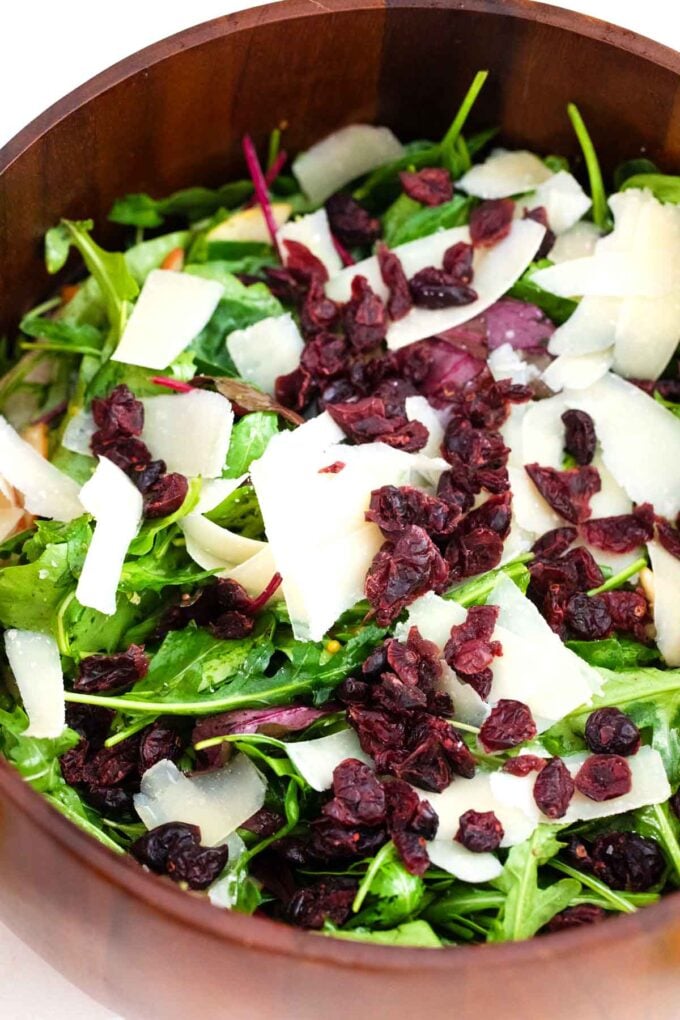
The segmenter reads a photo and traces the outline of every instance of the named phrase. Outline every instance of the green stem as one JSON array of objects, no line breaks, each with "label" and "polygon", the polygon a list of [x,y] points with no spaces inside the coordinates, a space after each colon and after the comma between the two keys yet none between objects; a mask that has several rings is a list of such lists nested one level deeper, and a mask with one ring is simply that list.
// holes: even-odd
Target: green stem
[{"label": "green stem", "polygon": [[590,136],[579,110],[574,103],[568,103],[567,112],[582,150],[589,178],[592,204],[592,214],[594,223],[601,229],[607,229],[610,222],[605,189],[598,159]]},{"label": "green stem", "polygon": [[374,880],[376,876],[384,864],[394,857],[395,849],[393,842],[389,841],[381,848],[372,860],[360,884],[352,905],[352,910],[355,914],[360,910]]},{"label": "green stem", "polygon": [[464,126],[471,109],[489,74],[489,70],[483,70],[476,73],[470,86],[452,123],[441,142],[442,148],[448,148],[453,149]]},{"label": "green stem", "polygon": [[640,557],[623,570],[606,580],[602,585],[587,592],[588,596],[592,596],[618,588],[631,577],[647,566],[647,561],[646,557]]},{"label": "green stem", "polygon": [[571,877],[576,879],[584,885],[597,893],[615,909],[623,913],[635,913],[637,908],[624,896],[611,889],[594,877],[579,871],[558,860],[553,859],[548,862],[549,867]]},{"label": "green stem", "polygon": [[194,750],[199,751],[204,750],[218,745],[225,742],[236,742],[246,740],[251,743],[273,746],[281,749],[286,750],[286,743],[278,739],[263,734],[251,733],[246,734],[242,733],[215,736],[201,741],[194,745]]},{"label": "green stem", "polygon": [[661,805],[655,804],[651,809],[654,813],[659,833],[662,839],[663,845],[666,851],[678,878],[680,879],[680,845],[676,836]]},{"label": "green stem", "polygon": [[23,341],[19,343],[19,348],[26,351],[34,351],[50,353],[79,354],[85,356],[99,357],[101,353],[98,349],[84,345],[62,344],[51,342],[39,342]]},{"label": "green stem", "polygon": [[142,717],[114,734],[105,741],[105,747],[110,748],[115,746],[146,727],[149,723],[148,718]]}]

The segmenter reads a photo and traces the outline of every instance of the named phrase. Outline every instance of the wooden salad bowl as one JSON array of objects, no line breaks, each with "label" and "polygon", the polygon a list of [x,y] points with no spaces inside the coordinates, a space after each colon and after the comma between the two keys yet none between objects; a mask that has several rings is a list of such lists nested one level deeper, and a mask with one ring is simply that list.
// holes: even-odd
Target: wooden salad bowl
[{"label": "wooden salad bowl", "polygon": [[[680,54],[622,29],[541,4],[509,0],[290,0],[201,25],[144,50],[98,76],[44,113],[0,152],[0,336],[13,330],[22,313],[53,290],[42,264],[41,235],[62,216],[95,219],[99,241],[114,244],[122,235],[105,217],[115,197],[140,190],[160,195],[190,184],[216,185],[242,172],[239,140],[246,131],[260,144],[278,122],[288,122],[284,145],[293,153],[346,122],[386,123],[404,138],[441,136],[476,69],[489,68],[492,74],[474,111],[475,126],[500,123],[504,142],[576,157],[577,145],[564,109],[570,99],[580,106],[606,170],[642,152],[668,171],[680,170]],[[515,944],[437,951],[335,941],[263,919],[224,912],[117,857],[61,817],[8,766],[0,761],[0,914],[19,936],[82,988],[128,1018],[310,1018],[475,1017],[570,1018],[671,1018],[680,1015],[680,897],[671,895],[658,905],[596,926]]]}]

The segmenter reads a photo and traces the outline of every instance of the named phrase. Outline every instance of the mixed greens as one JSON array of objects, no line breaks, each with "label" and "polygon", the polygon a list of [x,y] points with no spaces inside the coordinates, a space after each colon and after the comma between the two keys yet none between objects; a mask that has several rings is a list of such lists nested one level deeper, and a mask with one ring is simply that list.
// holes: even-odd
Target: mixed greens
[{"label": "mixed greens", "polygon": [[443,139],[401,143],[388,128],[350,124],[289,162],[277,127],[262,161],[249,137],[243,145],[247,176],[214,189],[192,187],[161,199],[138,193],[116,200],[109,218],[129,231],[123,251],[107,252],[95,242],[93,222],[62,220],[44,239],[48,273],[73,265],[73,283],[27,314],[13,343],[4,346],[0,395],[0,618],[6,648],[0,699],[0,752],[60,812],[105,846],[224,908],[296,924],[334,937],[424,947],[519,940],[637,910],[680,885],[680,379],[680,180],[637,158],[616,169],[609,193],[583,118],[572,104],[567,111],[582,151],[585,188],[563,156],[491,148],[497,131],[466,132],[467,119],[488,73],[478,73]]}]

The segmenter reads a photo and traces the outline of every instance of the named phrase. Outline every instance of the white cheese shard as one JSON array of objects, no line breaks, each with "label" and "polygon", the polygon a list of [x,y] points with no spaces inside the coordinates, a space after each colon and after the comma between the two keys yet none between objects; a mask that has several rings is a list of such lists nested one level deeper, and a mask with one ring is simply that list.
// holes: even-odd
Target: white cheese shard
[{"label": "white cheese shard", "polygon": [[599,351],[606,351],[613,346],[621,302],[618,298],[598,297],[584,297],[570,316],[553,334],[548,343],[548,351],[555,356],[563,354],[577,356]]},{"label": "white cheese shard", "polygon": [[427,850],[430,861],[435,866],[451,874],[461,881],[473,884],[484,883],[499,877],[503,869],[500,861],[493,853],[474,853],[468,850],[460,844],[451,840],[437,837],[427,844]]},{"label": "white cheese shard", "polygon": [[110,360],[157,370],[165,369],[191,342],[209,321],[223,293],[223,287],[220,283],[190,274],[157,269],[151,271],[147,277],[116,349]]},{"label": "white cheese shard", "polygon": [[[229,215],[226,219],[210,229],[205,236],[209,242],[251,242],[267,244],[271,244],[271,237],[261,207],[257,204]],[[291,216],[292,206],[284,202],[274,202],[269,205],[277,228],[283,226]]]},{"label": "white cheese shard", "polygon": [[71,452],[86,456],[93,456],[91,448],[91,440],[97,429],[90,411],[81,410],[70,417],[62,436],[62,446]]},{"label": "white cheese shard", "polygon": [[440,457],[442,443],[444,436],[444,428],[441,417],[424,396],[410,396],[405,399],[405,408],[406,416],[409,421],[418,421],[428,429],[428,440],[421,452],[427,457]]},{"label": "white cheese shard", "polygon": [[490,249],[476,249],[473,263],[474,275],[472,286],[478,298],[469,304],[434,310],[415,307],[402,318],[390,324],[387,333],[387,346],[394,350],[419,340],[436,335],[463,324],[481,313],[504,295],[522,274],[535,256],[545,233],[545,228],[532,220],[514,220],[506,237]]},{"label": "white cheese shard", "polygon": [[[259,596],[272,579],[277,570],[276,564],[269,544],[265,544],[263,549],[240,565],[226,568],[218,576],[229,577],[238,582],[246,591],[250,595],[254,597]],[[277,601],[283,599],[284,594],[280,586],[272,596],[269,602]]]},{"label": "white cheese shard", "polygon": [[595,224],[588,221],[583,221],[576,223],[559,235],[549,253],[550,260],[556,264],[578,258],[589,256],[593,254],[594,248],[601,235],[599,229]]},{"label": "white cheese shard", "polygon": [[554,393],[566,389],[586,389],[605,375],[611,369],[614,358],[613,350],[604,350],[581,355],[559,355],[542,374],[542,380]]},{"label": "white cheese shard", "polygon": [[334,769],[347,758],[355,758],[371,766],[372,762],[362,749],[356,732],[349,728],[324,737],[304,741],[286,742],[286,752],[291,762],[306,781],[314,790],[322,792],[331,788]]},{"label": "white cheese shard", "polygon": [[511,490],[513,498],[512,506],[514,518],[517,525],[521,530],[537,538],[564,523],[544,499],[526,472],[524,467],[517,467],[509,466],[508,471]]},{"label": "white cheese shard", "polygon": [[290,221],[278,230],[276,235],[285,265],[288,259],[285,241],[294,241],[302,244],[317,258],[323,263],[330,277],[339,272],[343,264],[334,246],[327,214],[325,209],[321,208],[315,212],[300,216],[295,221]]},{"label": "white cheese shard", "polygon": [[224,528],[198,513],[191,513],[178,522],[187,542],[187,552],[203,569],[210,570],[229,564],[235,566],[243,563],[261,551],[265,547],[266,543],[239,535]]},{"label": "white cheese shard", "polygon": [[24,496],[24,508],[31,514],[66,522],[79,516],[84,512],[80,502],[78,485],[38,453],[30,444],[20,437],[4,417],[0,415],[0,465],[4,479]]},{"label": "white cheese shard", "polygon": [[200,827],[202,845],[210,846],[221,844],[244,822],[263,806],[266,788],[265,779],[247,756],[238,753],[221,769],[211,772],[187,777],[168,759],[161,760],[142,775],[140,792],[134,796],[135,809],[148,830],[170,822],[182,822]]},{"label": "white cheese shard", "polygon": [[508,197],[533,191],[553,176],[552,172],[538,156],[526,150],[509,151],[505,150],[496,150],[482,163],[471,167],[456,183],[457,188],[470,195],[486,200]]},{"label": "white cheese shard", "polygon": [[225,465],[234,418],[231,402],[218,393],[197,389],[185,393],[144,398],[144,426],[142,438],[155,457],[165,461],[168,472],[177,472],[188,477],[216,478],[220,476]]},{"label": "white cheese shard", "polygon": [[509,380],[515,384],[525,385],[538,378],[541,374],[539,369],[534,365],[526,361],[518,351],[514,349],[510,343],[504,343],[489,353],[487,363],[495,381]]},{"label": "white cheese shard", "polygon": [[116,612],[116,594],[124,562],[130,543],[137,533],[142,517],[143,502],[141,494],[120,468],[102,456],[94,473],[81,489],[80,498],[84,509],[93,515],[96,521],[94,532],[87,552],[76,590],[76,597],[79,603],[110,616]]},{"label": "white cheese shard", "polygon": [[304,344],[298,328],[290,313],[279,316],[267,318],[245,328],[231,332],[226,341],[227,349],[241,378],[273,396],[277,377],[288,374],[298,367]]},{"label": "white cheese shard", "polygon": [[5,632],[4,643],[9,664],[17,684],[29,722],[25,735],[38,738],[57,738],[65,728],[64,684],[59,649],[54,638],[45,634],[24,630],[10,629]]},{"label": "white cheese shard", "polygon": [[215,509],[240,487],[248,476],[244,474],[236,478],[218,478],[208,479],[203,482],[197,504],[193,512],[199,514],[206,514]]},{"label": "white cheese shard", "polygon": [[648,542],[647,548],[649,552],[654,584],[653,617],[656,630],[656,642],[667,665],[673,667],[680,666],[680,562],[657,541]]},{"label": "white cheese shard", "polygon": [[408,608],[408,615],[405,623],[399,623],[395,629],[395,637],[401,641],[405,641],[411,628],[415,626],[423,638],[434,643],[442,650],[449,638],[452,627],[462,624],[467,616],[467,610],[454,600],[445,599],[431,591],[412,602]]},{"label": "white cheese shard", "polygon": [[405,153],[404,148],[389,128],[362,124],[352,124],[335,131],[296,157],[291,168],[303,191],[313,203],[320,204],[337,191],[357,178],[384,164],[400,159]]},{"label": "white cheese shard", "polygon": [[651,502],[658,514],[672,520],[680,510],[680,419],[635,385],[610,373],[586,390],[568,393],[568,405],[587,411],[593,418],[605,465],[630,498],[636,503]]},{"label": "white cheese shard", "polygon": [[[549,226],[558,237],[574,227],[591,206],[591,200],[571,173],[561,170],[550,177],[538,186],[533,194],[524,199],[522,203],[525,209],[545,208]],[[552,251],[548,256],[554,261]]]}]

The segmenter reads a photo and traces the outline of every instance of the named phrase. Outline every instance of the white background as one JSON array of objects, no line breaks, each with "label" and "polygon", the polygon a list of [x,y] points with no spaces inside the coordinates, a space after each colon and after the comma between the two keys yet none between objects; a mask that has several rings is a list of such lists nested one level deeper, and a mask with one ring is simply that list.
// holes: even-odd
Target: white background
[{"label": "white background", "polygon": [[[236,10],[260,5],[246,0],[196,0],[181,4],[175,0],[115,0],[115,4],[96,0],[5,0],[0,26],[0,146],[47,106],[104,68],[140,48],[184,28]],[[114,1015],[91,1001],[40,960],[0,923],[0,1015],[15,1020],[115,1020]],[[680,11],[675,0],[562,0],[561,6],[612,21],[680,50]]]}]

